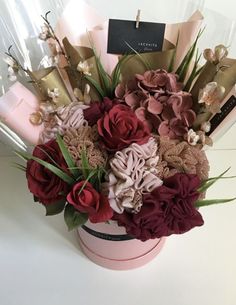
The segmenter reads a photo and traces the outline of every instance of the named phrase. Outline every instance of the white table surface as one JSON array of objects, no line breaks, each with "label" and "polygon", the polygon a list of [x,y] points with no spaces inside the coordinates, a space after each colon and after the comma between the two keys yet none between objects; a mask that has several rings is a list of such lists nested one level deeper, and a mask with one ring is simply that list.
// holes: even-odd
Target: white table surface
[{"label": "white table surface", "polygon": [[[107,305],[236,305],[236,202],[201,209],[205,222],[204,226],[194,229],[185,235],[169,237],[161,253],[149,264],[136,270],[119,272],[104,269],[92,263],[81,253],[74,233],[68,233],[62,215],[44,218],[44,208],[33,202],[32,197],[27,190],[25,177],[23,173],[11,167],[10,163],[16,159],[12,157],[0,157],[0,305],[65,305],[69,304],[92,305],[98,304]],[[211,165],[211,175],[217,175],[231,165],[231,174],[236,174],[236,125],[216,145],[214,149],[207,152]],[[221,180],[208,193],[208,198],[223,198],[236,196],[236,180]],[[215,1],[217,9],[227,13],[227,2],[230,17],[233,1]],[[206,2],[211,5],[214,1],[210,0]]]}]

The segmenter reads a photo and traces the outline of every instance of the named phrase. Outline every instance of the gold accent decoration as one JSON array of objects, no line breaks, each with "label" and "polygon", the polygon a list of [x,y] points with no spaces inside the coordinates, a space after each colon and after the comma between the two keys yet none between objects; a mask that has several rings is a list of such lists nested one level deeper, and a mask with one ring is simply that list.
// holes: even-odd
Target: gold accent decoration
[{"label": "gold accent decoration", "polygon": [[56,87],[60,93],[56,100],[56,104],[58,107],[61,106],[72,103],[68,92],[58,70],[54,67],[50,67],[48,68],[43,69],[36,71],[30,72],[31,76],[34,81],[33,85],[39,96],[42,101],[47,101],[48,99],[48,90],[53,91]]},{"label": "gold accent decoration", "polygon": [[39,111],[32,113],[29,118],[30,123],[33,125],[41,125],[43,122],[43,116],[41,112]]}]

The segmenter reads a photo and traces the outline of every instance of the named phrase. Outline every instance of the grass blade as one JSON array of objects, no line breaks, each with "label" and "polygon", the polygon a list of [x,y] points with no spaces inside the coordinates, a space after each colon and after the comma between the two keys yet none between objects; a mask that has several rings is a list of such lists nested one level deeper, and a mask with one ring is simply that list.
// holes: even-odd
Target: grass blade
[{"label": "grass blade", "polygon": [[228,199],[220,199],[204,200],[198,200],[195,205],[197,206],[195,207],[202,207],[211,205],[216,204],[220,204],[234,201],[235,199],[236,201],[236,197]]},{"label": "grass blade", "polygon": [[70,154],[67,149],[61,136],[58,134],[56,139],[63,156],[67,164],[68,168],[74,177],[75,179],[79,175],[79,171],[76,167],[76,165]]},{"label": "grass blade", "polygon": [[210,180],[205,180],[200,187],[199,186],[198,192],[203,193],[217,181],[223,176],[230,170],[230,167],[227,169],[221,174],[217,177],[213,178]]},{"label": "grass blade", "polygon": [[91,77],[87,75],[85,75],[84,78],[88,81],[89,81],[91,85],[95,88],[101,97],[103,99],[106,95],[106,94],[101,87],[98,82]]},{"label": "grass blade", "polygon": [[126,45],[138,56],[144,65],[147,70],[152,70],[152,68],[150,64],[149,65],[148,61],[145,60],[142,55],[133,48],[129,43],[125,41]]},{"label": "grass blade", "polygon": [[16,154],[20,157],[24,158],[27,160],[31,160],[31,159],[37,162],[49,170],[57,176],[62,180],[69,184],[70,185],[74,184],[75,180],[70,176],[63,171],[57,167],[45,161],[33,156],[29,154],[17,151]]}]

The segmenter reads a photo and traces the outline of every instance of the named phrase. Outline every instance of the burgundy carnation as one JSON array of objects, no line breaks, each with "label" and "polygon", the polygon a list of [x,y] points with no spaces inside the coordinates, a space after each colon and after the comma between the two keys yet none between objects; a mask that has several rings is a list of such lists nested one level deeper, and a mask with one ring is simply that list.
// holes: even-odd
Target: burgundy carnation
[{"label": "burgundy carnation", "polygon": [[[81,181],[74,185],[72,190],[67,196],[67,200],[69,204],[73,205],[75,209],[76,209],[82,213],[87,213],[91,222],[96,223],[100,222],[104,222],[110,219],[113,215],[113,211],[109,204],[108,198],[102,194],[98,193],[89,182]],[[83,190],[81,191],[82,186]]]},{"label": "burgundy carnation", "polygon": [[173,234],[181,234],[186,232],[196,226],[200,226],[204,223],[201,215],[195,207],[195,203],[199,196],[197,189],[200,185],[200,179],[195,175],[178,173],[173,176],[166,179],[163,185],[155,189],[151,193],[143,195],[143,204],[139,213],[135,214],[125,212],[122,214],[115,214],[113,219],[118,221],[118,225],[123,226],[126,228],[127,233],[134,237],[143,241],[150,239],[159,238]]},{"label": "burgundy carnation", "polygon": [[[32,159],[27,162],[26,177],[28,181],[28,187],[30,191],[38,200],[40,202],[44,204],[49,204],[57,201],[61,199],[67,194],[69,187],[67,183],[60,179],[60,178],[45,167]],[[38,158],[46,162],[54,165],[53,160],[63,171],[67,172],[67,165],[63,157],[59,147],[56,140],[52,140],[44,144],[36,146],[33,152],[33,156]]]},{"label": "burgundy carnation", "polygon": [[83,110],[85,120],[87,120],[89,125],[92,126],[96,124],[98,120],[104,116],[104,114],[110,110],[116,102],[109,99],[109,98],[106,97],[102,100],[104,101],[100,101],[92,102],[89,108]]},{"label": "burgundy carnation", "polygon": [[150,132],[149,128],[140,121],[131,109],[127,106],[119,104],[114,106],[105,116],[98,121],[98,132],[107,150],[112,151],[120,150],[128,146],[132,143],[143,144],[147,142],[150,136]]}]

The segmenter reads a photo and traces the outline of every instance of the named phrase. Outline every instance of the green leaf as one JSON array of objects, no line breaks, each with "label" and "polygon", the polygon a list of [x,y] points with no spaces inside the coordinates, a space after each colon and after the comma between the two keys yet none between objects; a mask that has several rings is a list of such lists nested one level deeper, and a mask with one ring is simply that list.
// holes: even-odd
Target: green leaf
[{"label": "green leaf", "polygon": [[46,216],[51,216],[61,213],[64,209],[66,202],[66,201],[67,200],[63,199],[58,201],[57,202],[45,205],[44,206],[46,210]]},{"label": "green leaf", "polygon": [[57,142],[64,158],[67,164],[68,168],[74,177],[77,178],[79,174],[79,171],[77,167],[76,169],[76,165],[70,154],[67,149],[61,136],[58,133],[57,138]]},{"label": "green leaf", "polygon": [[215,204],[220,204],[234,201],[236,198],[235,196],[235,198],[225,199],[220,199],[204,200],[199,200],[195,203],[196,207],[200,207],[207,206]]},{"label": "green leaf", "polygon": [[83,213],[81,213],[75,209],[72,205],[68,204],[67,204],[64,211],[64,218],[67,225],[69,231],[73,230],[74,229],[79,226],[83,225],[88,219],[88,215]]},{"label": "green leaf", "polygon": [[204,29],[199,31],[197,36],[193,44],[190,48],[182,61],[180,65],[176,71],[176,75],[177,73],[179,76],[179,81],[183,82],[185,78],[192,60],[193,57],[197,46],[197,43],[204,30]]},{"label": "green leaf", "polygon": [[102,99],[106,96],[106,94],[101,87],[98,82],[91,77],[87,75],[85,75],[84,78],[92,84],[97,91],[99,95],[100,95]]},{"label": "green leaf", "polygon": [[22,156],[22,152],[14,150],[14,153],[20,158],[26,162],[30,159],[28,158],[26,158],[23,154]]},{"label": "green leaf", "polygon": [[129,43],[125,41],[126,45],[138,56],[144,65],[147,70],[152,70],[152,68],[150,64],[144,59],[142,55],[133,48]]},{"label": "green leaf", "polygon": [[12,167],[14,167],[25,172],[26,171],[26,167],[19,163],[13,162],[11,163]]},{"label": "green leaf", "polygon": [[[80,194],[83,190],[85,187],[87,183],[87,181],[88,183],[90,179],[97,174],[97,170],[93,170],[90,172],[89,173],[81,188],[78,193],[79,196]],[[92,182],[91,184],[93,184]]]},{"label": "green leaf", "polygon": [[105,93],[105,96],[110,96],[111,90],[111,78],[108,73],[107,73],[103,67],[103,66],[99,57],[97,54],[96,49],[93,43],[91,36],[88,34],[89,41],[94,54],[97,67],[99,74],[99,75],[102,85],[103,88],[102,88]]},{"label": "green leaf", "polygon": [[202,183],[198,190],[198,192],[203,193],[217,181],[223,176],[230,170],[230,167],[221,174],[218,177],[214,178],[210,179],[212,180],[207,180]]},{"label": "green leaf", "polygon": [[53,173],[61,179],[67,183],[71,185],[74,184],[75,180],[70,176],[63,171],[57,167],[45,161],[33,156],[29,154],[17,151],[18,152],[15,152],[18,156],[26,159],[27,160],[31,160],[31,159],[37,162],[42,165]]},{"label": "green leaf", "polygon": [[121,66],[132,57],[128,56],[129,55],[124,55],[118,62],[114,69],[112,73],[112,84],[111,86],[112,90],[112,94],[119,83],[120,82],[121,70]]},{"label": "green leaf", "polygon": [[83,149],[81,153],[81,162],[82,168],[81,168],[83,173],[84,179],[88,179],[87,178],[89,175],[91,169],[89,163],[86,153],[87,152]]},{"label": "green leaf", "polygon": [[184,88],[184,92],[185,91],[189,92],[190,89],[194,80],[200,72],[202,67],[199,69],[198,70],[198,65],[201,57],[201,53],[199,56],[198,54],[198,49],[196,55],[196,56],[194,64],[192,71]]}]

